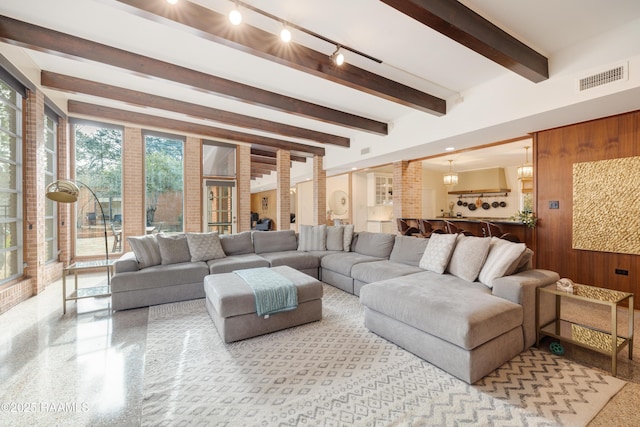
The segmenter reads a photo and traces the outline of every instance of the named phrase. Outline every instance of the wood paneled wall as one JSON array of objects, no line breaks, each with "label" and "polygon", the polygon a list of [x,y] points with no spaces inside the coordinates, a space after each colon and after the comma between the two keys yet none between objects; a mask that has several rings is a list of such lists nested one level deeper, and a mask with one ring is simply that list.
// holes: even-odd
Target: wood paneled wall
[{"label": "wood paneled wall", "polygon": [[[640,155],[640,111],[620,115],[536,133],[534,137],[536,175],[536,211],[540,220],[536,228],[537,240],[536,267],[556,271],[563,277],[571,278],[574,282],[635,293],[635,309],[640,308],[640,256],[572,249],[572,208],[573,192],[572,171],[574,163],[613,159]],[[629,233],[640,233],[640,229],[631,227],[631,222],[617,225]],[[549,201],[559,201],[559,209],[549,209]],[[628,276],[616,274],[615,269],[628,270]],[[636,192],[626,195],[629,199],[640,197]],[[637,217],[640,212],[628,212],[629,217]],[[640,190],[640,182],[636,185]],[[621,176],[621,182],[626,178]]]}]

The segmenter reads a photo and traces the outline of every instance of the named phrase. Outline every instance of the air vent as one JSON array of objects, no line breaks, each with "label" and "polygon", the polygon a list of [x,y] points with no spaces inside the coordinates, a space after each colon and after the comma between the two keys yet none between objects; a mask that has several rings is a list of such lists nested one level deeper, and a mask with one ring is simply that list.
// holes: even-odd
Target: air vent
[{"label": "air vent", "polygon": [[626,65],[620,65],[605,71],[595,74],[579,79],[578,89],[580,92],[618,81],[627,79]]},{"label": "air vent", "polygon": [[369,154],[370,152],[370,147],[366,147],[366,148],[361,149],[361,155]]}]

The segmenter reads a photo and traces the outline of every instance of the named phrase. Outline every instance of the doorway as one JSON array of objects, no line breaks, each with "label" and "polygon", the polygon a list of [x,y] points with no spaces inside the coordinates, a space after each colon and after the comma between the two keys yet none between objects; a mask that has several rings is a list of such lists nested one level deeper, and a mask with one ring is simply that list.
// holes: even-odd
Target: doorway
[{"label": "doorway", "polygon": [[208,232],[217,232],[220,234],[231,234],[237,232],[237,224],[235,212],[236,188],[235,181],[227,180],[204,180],[204,209],[203,228]]}]

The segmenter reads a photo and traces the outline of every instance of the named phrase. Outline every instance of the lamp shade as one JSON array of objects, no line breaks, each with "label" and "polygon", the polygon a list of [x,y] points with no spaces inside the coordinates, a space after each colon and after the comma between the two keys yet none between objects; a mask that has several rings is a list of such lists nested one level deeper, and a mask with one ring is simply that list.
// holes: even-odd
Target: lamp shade
[{"label": "lamp shade", "polygon": [[79,189],[77,185],[73,182],[66,180],[59,180],[53,182],[46,187],[46,197],[51,200],[62,203],[75,203],[78,199],[79,193]]}]

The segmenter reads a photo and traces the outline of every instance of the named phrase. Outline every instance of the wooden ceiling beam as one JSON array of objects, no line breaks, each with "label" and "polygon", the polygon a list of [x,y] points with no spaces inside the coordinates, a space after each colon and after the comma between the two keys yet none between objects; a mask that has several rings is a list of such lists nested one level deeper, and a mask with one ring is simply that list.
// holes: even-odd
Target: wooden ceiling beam
[{"label": "wooden ceiling beam", "polygon": [[232,81],[141,55],[21,21],[5,16],[0,16],[0,41],[26,48],[66,57],[84,59],[118,67],[140,75],[152,76],[231,99],[340,126],[381,135],[388,135],[387,124],[319,105]]},{"label": "wooden ceiling beam", "polygon": [[276,171],[276,166],[266,165],[260,165],[252,164],[251,169],[252,172],[259,172],[263,173],[268,174],[273,171]]},{"label": "wooden ceiling beam", "polygon": [[269,157],[266,157],[251,155],[251,163],[263,164],[268,165],[277,165],[277,159]]},{"label": "wooden ceiling beam", "polygon": [[102,119],[106,119],[118,122],[135,124],[139,126],[173,130],[182,133],[199,135],[231,141],[270,146],[282,149],[298,151],[324,156],[324,148],[306,145],[225,129],[218,128],[172,119],[156,116],[75,101],[68,101],[68,111],[70,115],[77,114]]},{"label": "wooden ceiling beam", "polygon": [[67,92],[80,93],[142,106],[181,113],[190,116],[255,130],[259,130],[286,136],[306,139],[321,143],[349,147],[350,143],[349,138],[342,137],[261,119],[173,99],[118,87],[106,84],[47,71],[41,71],[41,84],[46,87]]},{"label": "wooden ceiling beam", "polygon": [[548,59],[544,56],[507,33],[472,10],[457,1],[445,0],[380,0],[384,3],[493,61],[522,76],[536,83],[549,79]]},{"label": "wooden ceiling beam", "polygon": [[387,100],[438,116],[446,115],[446,101],[439,98],[347,63],[339,67],[334,65],[328,54],[319,52],[292,41],[288,43],[287,49],[282,49],[279,43],[274,42],[278,36],[247,24],[243,24],[242,31],[231,31],[227,16],[192,2],[182,2],[174,7],[168,6],[166,2],[143,0],[117,0],[122,9],[157,22],[184,30],[203,38],[295,69]]},{"label": "wooden ceiling beam", "polygon": [[[251,155],[273,158],[276,159],[277,155],[275,151],[271,151],[263,150],[251,147]],[[302,156],[290,155],[291,162],[292,161],[306,163],[307,159],[307,157]]]}]

